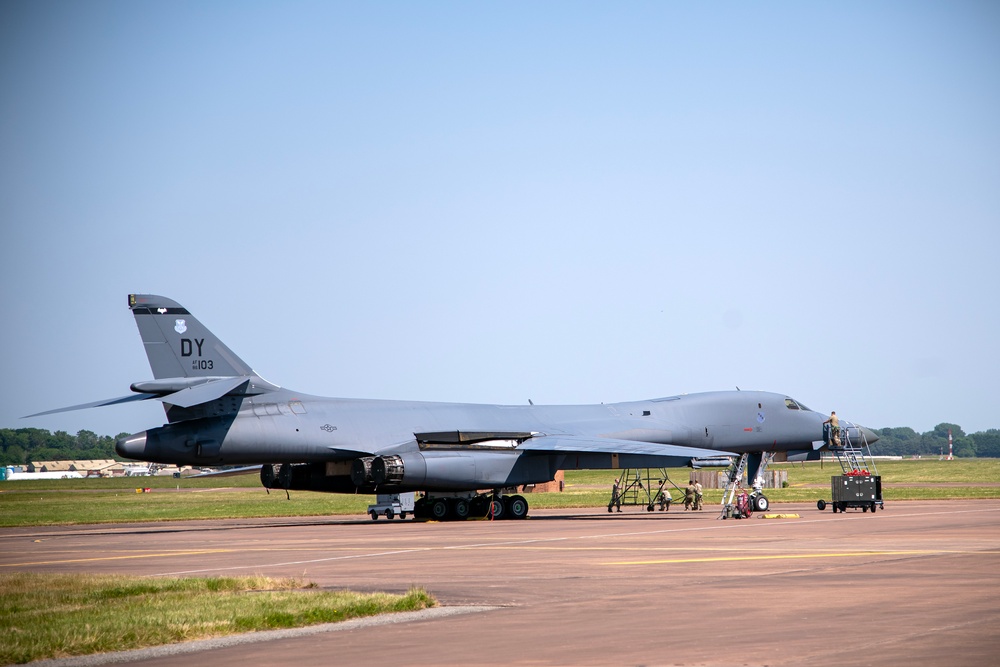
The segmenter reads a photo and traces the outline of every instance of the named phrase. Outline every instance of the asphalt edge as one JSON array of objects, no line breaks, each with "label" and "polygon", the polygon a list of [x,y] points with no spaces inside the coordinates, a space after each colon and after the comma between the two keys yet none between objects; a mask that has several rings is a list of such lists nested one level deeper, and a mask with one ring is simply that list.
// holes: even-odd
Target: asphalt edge
[{"label": "asphalt edge", "polygon": [[34,667],[96,667],[102,665],[126,663],[224,648],[240,645],[300,637],[324,633],[418,621],[433,620],[452,616],[491,611],[501,608],[496,606],[471,606],[433,607],[416,611],[385,614],[339,622],[287,629],[253,632],[118,652],[103,653],[65,658],[47,659],[26,663]]}]

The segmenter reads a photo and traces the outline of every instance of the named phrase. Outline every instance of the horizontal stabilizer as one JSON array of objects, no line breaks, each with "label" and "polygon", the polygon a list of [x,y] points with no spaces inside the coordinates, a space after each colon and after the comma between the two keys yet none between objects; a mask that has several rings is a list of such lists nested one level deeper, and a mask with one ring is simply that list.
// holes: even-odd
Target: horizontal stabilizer
[{"label": "horizontal stabilizer", "polygon": [[[187,408],[218,399],[241,387],[245,390],[251,378],[247,377],[225,377],[207,381],[166,394],[159,391],[155,393],[147,391],[120,397],[46,411],[29,415],[22,418],[35,417],[64,412],[153,399],[181,407]],[[155,384],[151,383],[136,383],[133,387],[145,386]],[[241,390],[238,394],[245,394]]]},{"label": "horizontal stabilizer", "polygon": [[627,454],[670,457],[680,459],[704,458],[731,455],[727,452],[682,446],[648,442],[595,437],[568,435],[548,435],[528,439],[517,448],[522,451],[532,451],[556,453],[592,453]]},{"label": "horizontal stabilizer", "polygon": [[162,402],[186,408],[218,399],[228,394],[242,385],[244,389],[251,379],[246,377],[230,377],[210,381],[182,389],[176,392],[156,397]]},{"label": "horizontal stabilizer", "polygon": [[147,393],[138,393],[121,397],[106,399],[89,403],[55,409],[25,416],[24,418],[34,417],[58,413],[111,405],[133,402],[158,398],[157,394]]}]

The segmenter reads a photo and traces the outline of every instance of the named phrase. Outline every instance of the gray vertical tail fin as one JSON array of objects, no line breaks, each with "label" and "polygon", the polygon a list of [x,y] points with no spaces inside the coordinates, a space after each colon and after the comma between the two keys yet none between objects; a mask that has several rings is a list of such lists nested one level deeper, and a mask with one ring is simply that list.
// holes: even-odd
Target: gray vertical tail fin
[{"label": "gray vertical tail fin", "polygon": [[174,301],[161,296],[140,294],[130,294],[128,300],[141,336],[154,378],[213,377],[249,376],[254,374],[253,370],[183,307]]}]

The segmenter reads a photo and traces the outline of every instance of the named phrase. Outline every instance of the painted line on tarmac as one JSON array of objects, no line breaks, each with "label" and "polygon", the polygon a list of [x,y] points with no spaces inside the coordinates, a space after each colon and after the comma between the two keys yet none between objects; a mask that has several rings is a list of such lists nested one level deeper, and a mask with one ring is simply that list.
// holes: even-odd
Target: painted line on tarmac
[{"label": "painted line on tarmac", "polygon": [[231,553],[233,549],[213,549],[211,550],[179,551],[175,552],[156,553],[134,554],[129,555],[96,557],[73,559],[67,559],[43,561],[32,561],[16,563],[1,563],[0,567],[14,567],[38,565],[51,565],[107,561],[139,559],[147,558],[166,557],[213,554],[222,553]]},{"label": "painted line on tarmac", "polygon": [[907,550],[903,551],[873,551],[803,554],[787,554],[748,556],[714,557],[706,557],[636,561],[624,561],[601,563],[601,565],[617,566],[665,564],[726,562],[745,561],[784,560],[826,558],[914,555],[938,555],[960,553],[969,553],[965,552],[931,550]]},{"label": "painted line on tarmac", "polygon": [[373,557],[379,557],[431,551],[431,548],[417,548],[392,551],[362,554],[356,554],[315,559],[275,563],[220,567],[151,574],[150,576],[175,576],[201,573],[251,569],[256,570],[273,567],[280,567],[292,565],[304,565],[327,562]]},{"label": "painted line on tarmac", "polygon": [[496,606],[458,606],[454,607],[435,607],[417,611],[386,614],[340,622],[290,629],[254,632],[126,651],[68,658],[43,660],[30,663],[34,667],[97,667],[102,665],[142,661],[227,648],[249,644],[295,638],[331,632],[354,630],[409,622],[433,620],[454,616],[492,611],[503,608]]},{"label": "painted line on tarmac", "polygon": [[[725,530],[741,525],[748,528],[772,528],[830,521],[842,522],[849,517],[826,516],[789,523],[757,522],[721,522],[706,526],[644,530],[620,531],[571,537],[536,538],[493,542],[483,542],[435,547],[426,547],[328,557],[315,559],[223,567],[216,567],[160,573],[150,576],[175,576],[237,570],[261,570],[267,568],[295,565],[305,565],[361,558],[378,558],[439,550],[470,550],[535,545],[548,543],[587,540],[613,539],[632,536]],[[245,550],[237,549],[183,552],[112,557],[30,563],[8,564],[1,565],[6,567],[29,565],[51,564],[180,555],[197,555],[211,553],[233,553]],[[881,514],[887,519],[893,519],[944,514],[958,514],[994,511],[996,509],[959,509],[961,510],[917,512],[904,514],[893,513],[888,516]],[[686,562],[706,562],[695,560]]]}]

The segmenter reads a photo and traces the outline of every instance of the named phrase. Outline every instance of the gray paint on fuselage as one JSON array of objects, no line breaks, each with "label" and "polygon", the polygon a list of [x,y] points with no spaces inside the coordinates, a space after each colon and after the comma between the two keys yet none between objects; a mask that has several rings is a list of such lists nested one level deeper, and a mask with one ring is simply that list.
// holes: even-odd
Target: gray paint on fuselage
[{"label": "gray paint on fuselage", "polygon": [[[671,401],[654,400],[602,405],[564,406],[511,406],[356,399],[329,399],[282,390],[246,399],[223,441],[221,451],[225,463],[298,462],[325,461],[356,457],[358,452],[376,455],[414,441],[414,433],[446,430],[521,431],[548,435],[573,434],[713,449],[732,452],[812,449],[812,443],[821,439],[823,415],[811,411],[787,409],[784,395],[762,392],[716,392],[681,396]],[[296,414],[286,407],[292,401],[300,403],[305,414]]]}]

